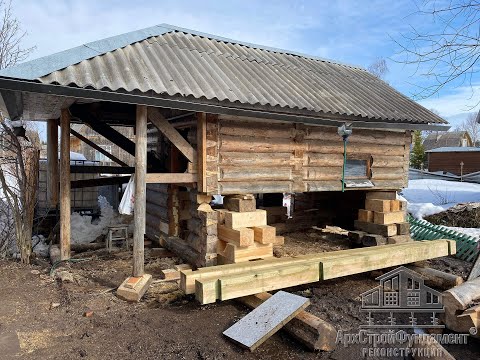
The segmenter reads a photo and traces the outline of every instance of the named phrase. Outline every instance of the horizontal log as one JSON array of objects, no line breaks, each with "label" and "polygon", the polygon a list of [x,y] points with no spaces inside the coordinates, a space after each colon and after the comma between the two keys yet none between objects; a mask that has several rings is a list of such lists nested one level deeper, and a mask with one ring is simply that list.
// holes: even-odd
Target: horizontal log
[{"label": "horizontal log", "polygon": [[169,189],[169,185],[167,184],[147,184],[146,187],[147,191],[151,191],[168,194]]},{"label": "horizontal log", "polygon": [[231,194],[252,193],[274,193],[291,192],[291,181],[263,181],[253,182],[249,181],[241,182],[222,181],[218,183],[220,193],[223,195]]},{"label": "horizontal log", "polygon": [[292,155],[291,153],[261,153],[231,152],[227,152],[221,151],[219,157],[219,166],[246,166],[251,167],[260,166],[267,167],[286,166],[290,166],[293,164]]},{"label": "horizontal log", "polygon": [[260,136],[270,138],[294,138],[296,130],[292,124],[283,124],[279,123],[272,126],[272,124],[263,122],[247,121],[224,120],[219,122],[219,134],[224,135],[241,136],[256,137]]},{"label": "horizontal log", "polygon": [[[349,143],[360,144],[370,144],[393,145],[405,145],[407,142],[405,132],[390,132],[378,130],[365,130],[355,129],[349,139]],[[305,139],[312,140],[335,141],[341,141],[341,138],[338,134],[336,128],[330,129],[326,127],[321,127],[317,128],[311,127],[307,129],[307,134],[305,135]]]},{"label": "horizontal log", "polygon": [[332,166],[334,167],[343,166],[343,154],[327,154],[329,155],[318,153],[308,153],[306,161],[303,165],[314,166]]},{"label": "horizontal log", "polygon": [[146,199],[147,204],[150,203],[160,206],[162,206],[167,207],[168,201],[168,194],[160,193],[147,190],[147,201]]},{"label": "horizontal log", "polygon": [[402,168],[395,168],[391,167],[393,168],[376,168],[372,169],[372,180],[402,180],[405,174],[404,169]]},{"label": "horizontal log", "polygon": [[[370,144],[355,144],[349,142],[347,145],[347,154],[351,153],[352,154],[382,155],[403,156],[405,152],[405,146],[396,146],[392,145],[387,147],[379,145],[380,146],[374,146]],[[343,154],[343,142],[339,141],[338,143],[330,141],[320,142],[313,140],[305,140],[308,147],[306,151],[314,153],[335,154]]]},{"label": "horizontal log", "polygon": [[405,164],[405,160],[404,156],[389,156],[375,155],[371,157],[373,160],[371,166],[373,169],[378,168],[403,168],[404,164]]},{"label": "horizontal log", "polygon": [[147,173],[146,176],[146,183],[193,183],[197,182],[197,174],[187,173]]},{"label": "horizontal log", "polygon": [[324,166],[322,167],[307,167],[303,169],[303,175],[304,179],[309,180],[341,180],[343,167],[341,166]]},{"label": "horizontal log", "polygon": [[261,180],[270,180],[274,181],[279,180],[291,180],[291,169],[287,168],[286,169],[278,168],[246,168],[239,167],[229,168],[221,167],[220,170],[220,181],[235,181],[254,180],[252,181]]},{"label": "horizontal log", "polygon": [[257,137],[236,136],[222,135],[220,138],[220,151],[235,152],[233,151],[242,152],[258,152],[260,153],[265,152],[278,153],[276,152],[284,153],[293,151],[294,147],[294,143],[292,139],[288,139]]},{"label": "horizontal log", "polygon": [[149,203],[147,201],[146,208],[146,212],[151,215],[157,217],[161,218],[165,220],[168,220],[168,208],[163,206],[155,205],[157,204]]}]

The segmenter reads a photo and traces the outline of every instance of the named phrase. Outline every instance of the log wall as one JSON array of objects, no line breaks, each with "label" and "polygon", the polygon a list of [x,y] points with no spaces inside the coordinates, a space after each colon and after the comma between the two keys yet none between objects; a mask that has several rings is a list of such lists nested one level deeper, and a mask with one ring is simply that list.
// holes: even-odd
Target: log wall
[{"label": "log wall", "polygon": [[[343,157],[343,143],[336,127],[308,126],[301,124],[270,123],[257,121],[251,119],[220,115],[207,117],[206,171],[207,193],[216,194],[303,192],[332,191],[341,190],[341,184]],[[407,185],[409,154],[411,139],[410,131],[395,131],[354,129],[347,146],[347,155],[349,159],[371,159],[372,181],[377,189],[399,189]]]}]

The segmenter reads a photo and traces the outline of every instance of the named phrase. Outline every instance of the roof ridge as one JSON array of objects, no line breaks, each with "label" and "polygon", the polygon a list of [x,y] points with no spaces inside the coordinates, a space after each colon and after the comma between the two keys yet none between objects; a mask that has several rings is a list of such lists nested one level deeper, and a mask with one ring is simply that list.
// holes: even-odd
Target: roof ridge
[{"label": "roof ridge", "polygon": [[30,80],[34,80],[41,77],[88,59],[101,55],[156,36],[161,36],[171,32],[180,32],[221,42],[229,43],[261,50],[292,55],[361,70],[367,71],[360,67],[297,52],[245,42],[175,26],[163,23],[157,25],[121,34],[90,42],[68,49],[25,62],[16,65],[5,69],[0,70],[0,76]]}]

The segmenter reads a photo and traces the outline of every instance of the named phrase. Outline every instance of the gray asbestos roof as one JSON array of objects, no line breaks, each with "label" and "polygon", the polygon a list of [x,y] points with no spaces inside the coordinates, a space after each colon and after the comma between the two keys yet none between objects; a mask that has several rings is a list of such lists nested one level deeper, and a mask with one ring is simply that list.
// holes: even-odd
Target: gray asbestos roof
[{"label": "gray asbestos roof", "polygon": [[144,93],[153,93],[158,96],[177,98],[193,98],[206,102],[214,102],[242,107],[315,116],[374,120],[384,122],[396,122],[420,124],[446,124],[444,120],[403,95],[365,70],[360,68],[292,52],[245,43],[162,24],[149,28],[90,43],[1,71],[0,76],[37,81],[42,83],[119,92]]}]

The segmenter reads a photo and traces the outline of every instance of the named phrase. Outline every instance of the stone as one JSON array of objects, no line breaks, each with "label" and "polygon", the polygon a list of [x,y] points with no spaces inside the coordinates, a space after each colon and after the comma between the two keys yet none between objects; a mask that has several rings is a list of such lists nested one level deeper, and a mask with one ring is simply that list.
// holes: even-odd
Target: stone
[{"label": "stone", "polygon": [[129,277],[121,284],[117,290],[117,296],[122,299],[127,301],[134,302],[138,302],[143,296],[148,289],[152,281],[152,276],[149,274],[145,274],[140,277]]}]

